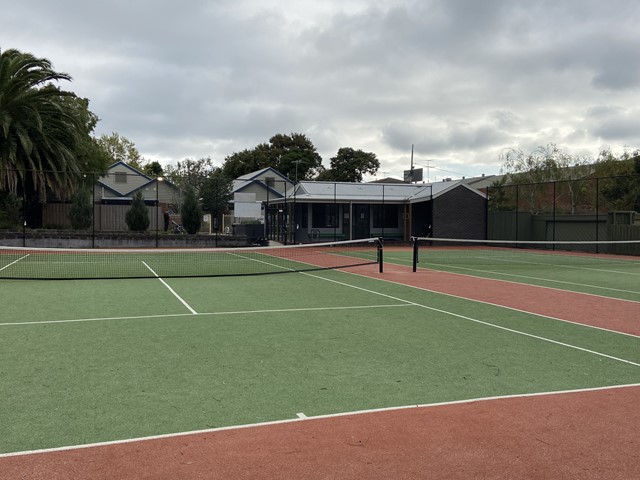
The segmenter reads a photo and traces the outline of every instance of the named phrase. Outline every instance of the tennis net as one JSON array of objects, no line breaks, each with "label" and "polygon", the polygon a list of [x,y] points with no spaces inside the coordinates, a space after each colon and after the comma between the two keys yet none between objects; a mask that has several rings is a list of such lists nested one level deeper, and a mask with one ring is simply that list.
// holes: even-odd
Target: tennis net
[{"label": "tennis net", "polygon": [[549,268],[566,266],[587,267],[595,265],[601,266],[610,263],[620,265],[627,265],[631,270],[640,267],[640,240],[606,241],[529,241],[457,239],[420,237],[413,237],[413,272],[417,271],[417,267],[452,271],[490,269],[507,271],[511,269],[520,271],[528,269]]},{"label": "tennis net", "polygon": [[375,264],[382,270],[382,243],[376,238],[372,239],[313,244],[283,246],[225,249],[64,249],[0,247],[0,279],[87,279],[205,277],[269,274],[342,268]]}]

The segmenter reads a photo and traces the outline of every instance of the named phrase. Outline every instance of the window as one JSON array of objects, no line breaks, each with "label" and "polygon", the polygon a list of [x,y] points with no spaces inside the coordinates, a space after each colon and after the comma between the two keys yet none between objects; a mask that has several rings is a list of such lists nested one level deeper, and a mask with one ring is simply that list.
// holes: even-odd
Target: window
[{"label": "window", "polygon": [[265,182],[268,187],[274,187],[275,183],[275,177],[265,177]]},{"label": "window", "polygon": [[373,228],[398,228],[398,205],[373,205]]},{"label": "window", "polygon": [[312,209],[312,226],[315,228],[332,228],[337,227],[336,211],[337,209],[335,204],[313,204]]},{"label": "window", "polygon": [[118,183],[127,183],[127,173],[123,172],[115,172],[115,182]]}]

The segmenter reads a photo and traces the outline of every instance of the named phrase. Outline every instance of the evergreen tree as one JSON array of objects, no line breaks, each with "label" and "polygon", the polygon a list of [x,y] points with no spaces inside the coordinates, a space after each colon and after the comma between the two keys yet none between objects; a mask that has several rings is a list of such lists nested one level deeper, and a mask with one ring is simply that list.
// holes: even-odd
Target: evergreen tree
[{"label": "evergreen tree", "polygon": [[10,192],[4,192],[0,190],[0,229],[13,229],[17,228],[21,225],[22,213],[22,202],[19,197]]},{"label": "evergreen tree", "polygon": [[189,186],[186,191],[183,203],[181,209],[181,218],[184,229],[190,234],[195,234],[200,230],[202,219],[202,212],[194,189]]},{"label": "evergreen tree", "polygon": [[126,212],[125,221],[130,231],[144,231],[148,229],[150,222],[148,210],[144,202],[144,199],[141,192],[135,194],[133,199],[131,208]]},{"label": "evergreen tree", "polygon": [[91,227],[93,219],[93,206],[90,200],[88,191],[81,187],[73,196],[71,208],[69,212],[69,216],[73,230],[85,230]]}]

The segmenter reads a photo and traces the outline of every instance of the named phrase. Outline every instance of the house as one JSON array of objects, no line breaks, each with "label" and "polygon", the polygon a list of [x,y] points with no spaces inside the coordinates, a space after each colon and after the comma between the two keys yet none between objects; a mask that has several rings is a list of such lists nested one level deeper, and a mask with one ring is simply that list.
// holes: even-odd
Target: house
[{"label": "house", "polygon": [[286,243],[300,243],[336,240],[359,239],[373,237],[409,241],[412,236],[482,239],[486,238],[486,214],[487,202],[484,194],[460,181],[418,184],[398,183],[358,183],[301,181],[282,197],[270,200],[268,205],[267,232],[269,238]]},{"label": "house", "polygon": [[266,202],[278,198],[283,198],[288,190],[293,187],[294,183],[287,177],[271,167],[267,167],[260,170],[243,175],[234,180],[232,191],[234,195],[238,193],[255,194],[255,201]]},{"label": "house", "polygon": [[164,222],[164,212],[176,211],[181,202],[182,192],[177,186],[162,177],[153,178],[121,161],[113,164],[108,168],[107,174],[99,178],[94,187],[94,203],[99,205],[96,214],[95,224],[96,230],[127,230],[125,219],[126,212],[130,207],[133,198],[138,192],[142,193],[146,205],[150,208],[151,230],[160,229]]},{"label": "house", "polygon": [[[130,207],[133,197],[137,192],[141,192],[148,207],[151,220],[150,229],[156,229],[163,225],[164,218],[163,211],[177,210],[177,206],[181,203],[181,190],[167,179],[150,177],[123,162],[117,162],[109,166],[106,174],[98,178],[94,185],[91,201],[94,206],[93,210],[95,222],[94,226],[96,231],[126,231],[128,228],[125,221],[126,212]],[[72,204],[68,201],[51,201],[42,206],[42,224],[49,226],[53,225],[59,228],[70,228],[69,211]]]},{"label": "house", "polygon": [[233,197],[231,203],[233,210],[233,215],[237,221],[241,219],[247,219],[265,218],[266,214],[264,210],[264,206],[273,204],[274,200],[285,198],[287,194],[293,187],[294,183],[287,177],[271,167],[267,167],[260,170],[241,176],[234,180],[232,189]]},{"label": "house", "polygon": [[162,205],[167,206],[180,204],[181,198],[181,190],[165,178],[152,178],[127,164],[121,161],[113,164],[109,167],[106,175],[99,178],[95,186],[95,201],[104,204],[111,204],[130,205],[135,194],[141,192],[147,205]]}]

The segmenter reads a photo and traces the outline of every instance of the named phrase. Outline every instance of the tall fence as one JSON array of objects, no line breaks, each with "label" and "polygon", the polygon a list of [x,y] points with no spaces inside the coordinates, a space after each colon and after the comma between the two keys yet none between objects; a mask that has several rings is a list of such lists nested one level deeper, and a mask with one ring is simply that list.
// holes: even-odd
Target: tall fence
[{"label": "tall fence", "polygon": [[[87,247],[140,246],[148,247],[161,246],[179,246],[187,243],[202,246],[217,245],[219,236],[224,230],[223,215],[228,208],[228,198],[224,196],[231,191],[231,181],[224,179],[208,179],[202,176],[182,177],[174,176],[170,178],[145,175],[121,163],[105,175],[88,173],[76,175],[70,185],[64,189],[47,188],[45,195],[33,187],[31,172],[19,172],[21,180],[14,191],[0,190],[0,244],[19,246]],[[203,211],[198,232],[204,234],[187,240],[183,223],[183,211],[188,189],[193,190],[197,203]],[[147,220],[134,226],[127,218],[136,197],[142,204],[142,217]],[[215,211],[207,210],[212,205]]]},{"label": "tall fence", "polygon": [[[0,244],[20,246],[67,246],[76,247],[218,245],[221,238],[244,237],[251,243],[262,243],[269,240],[286,244],[382,237],[391,241],[409,241],[411,236],[425,236],[504,240],[557,241],[640,240],[640,175],[513,185],[493,185],[481,193],[456,182],[428,184],[353,184],[337,182],[293,182],[277,177],[241,177],[237,180],[211,179],[197,175],[165,178],[142,174],[123,164],[119,164],[106,175],[82,174],[73,187],[55,195],[50,189],[43,196],[30,186],[30,172],[24,172],[16,191],[0,190]],[[195,193],[197,202],[203,209],[198,236],[185,236],[184,202],[190,189]],[[135,197],[141,197],[147,222],[142,229],[133,228],[126,220]]]},{"label": "tall fence", "polygon": [[554,182],[491,186],[487,188],[488,207],[487,212],[487,233],[488,239],[543,241],[597,241],[640,240],[640,175],[614,177],[590,178]]}]

